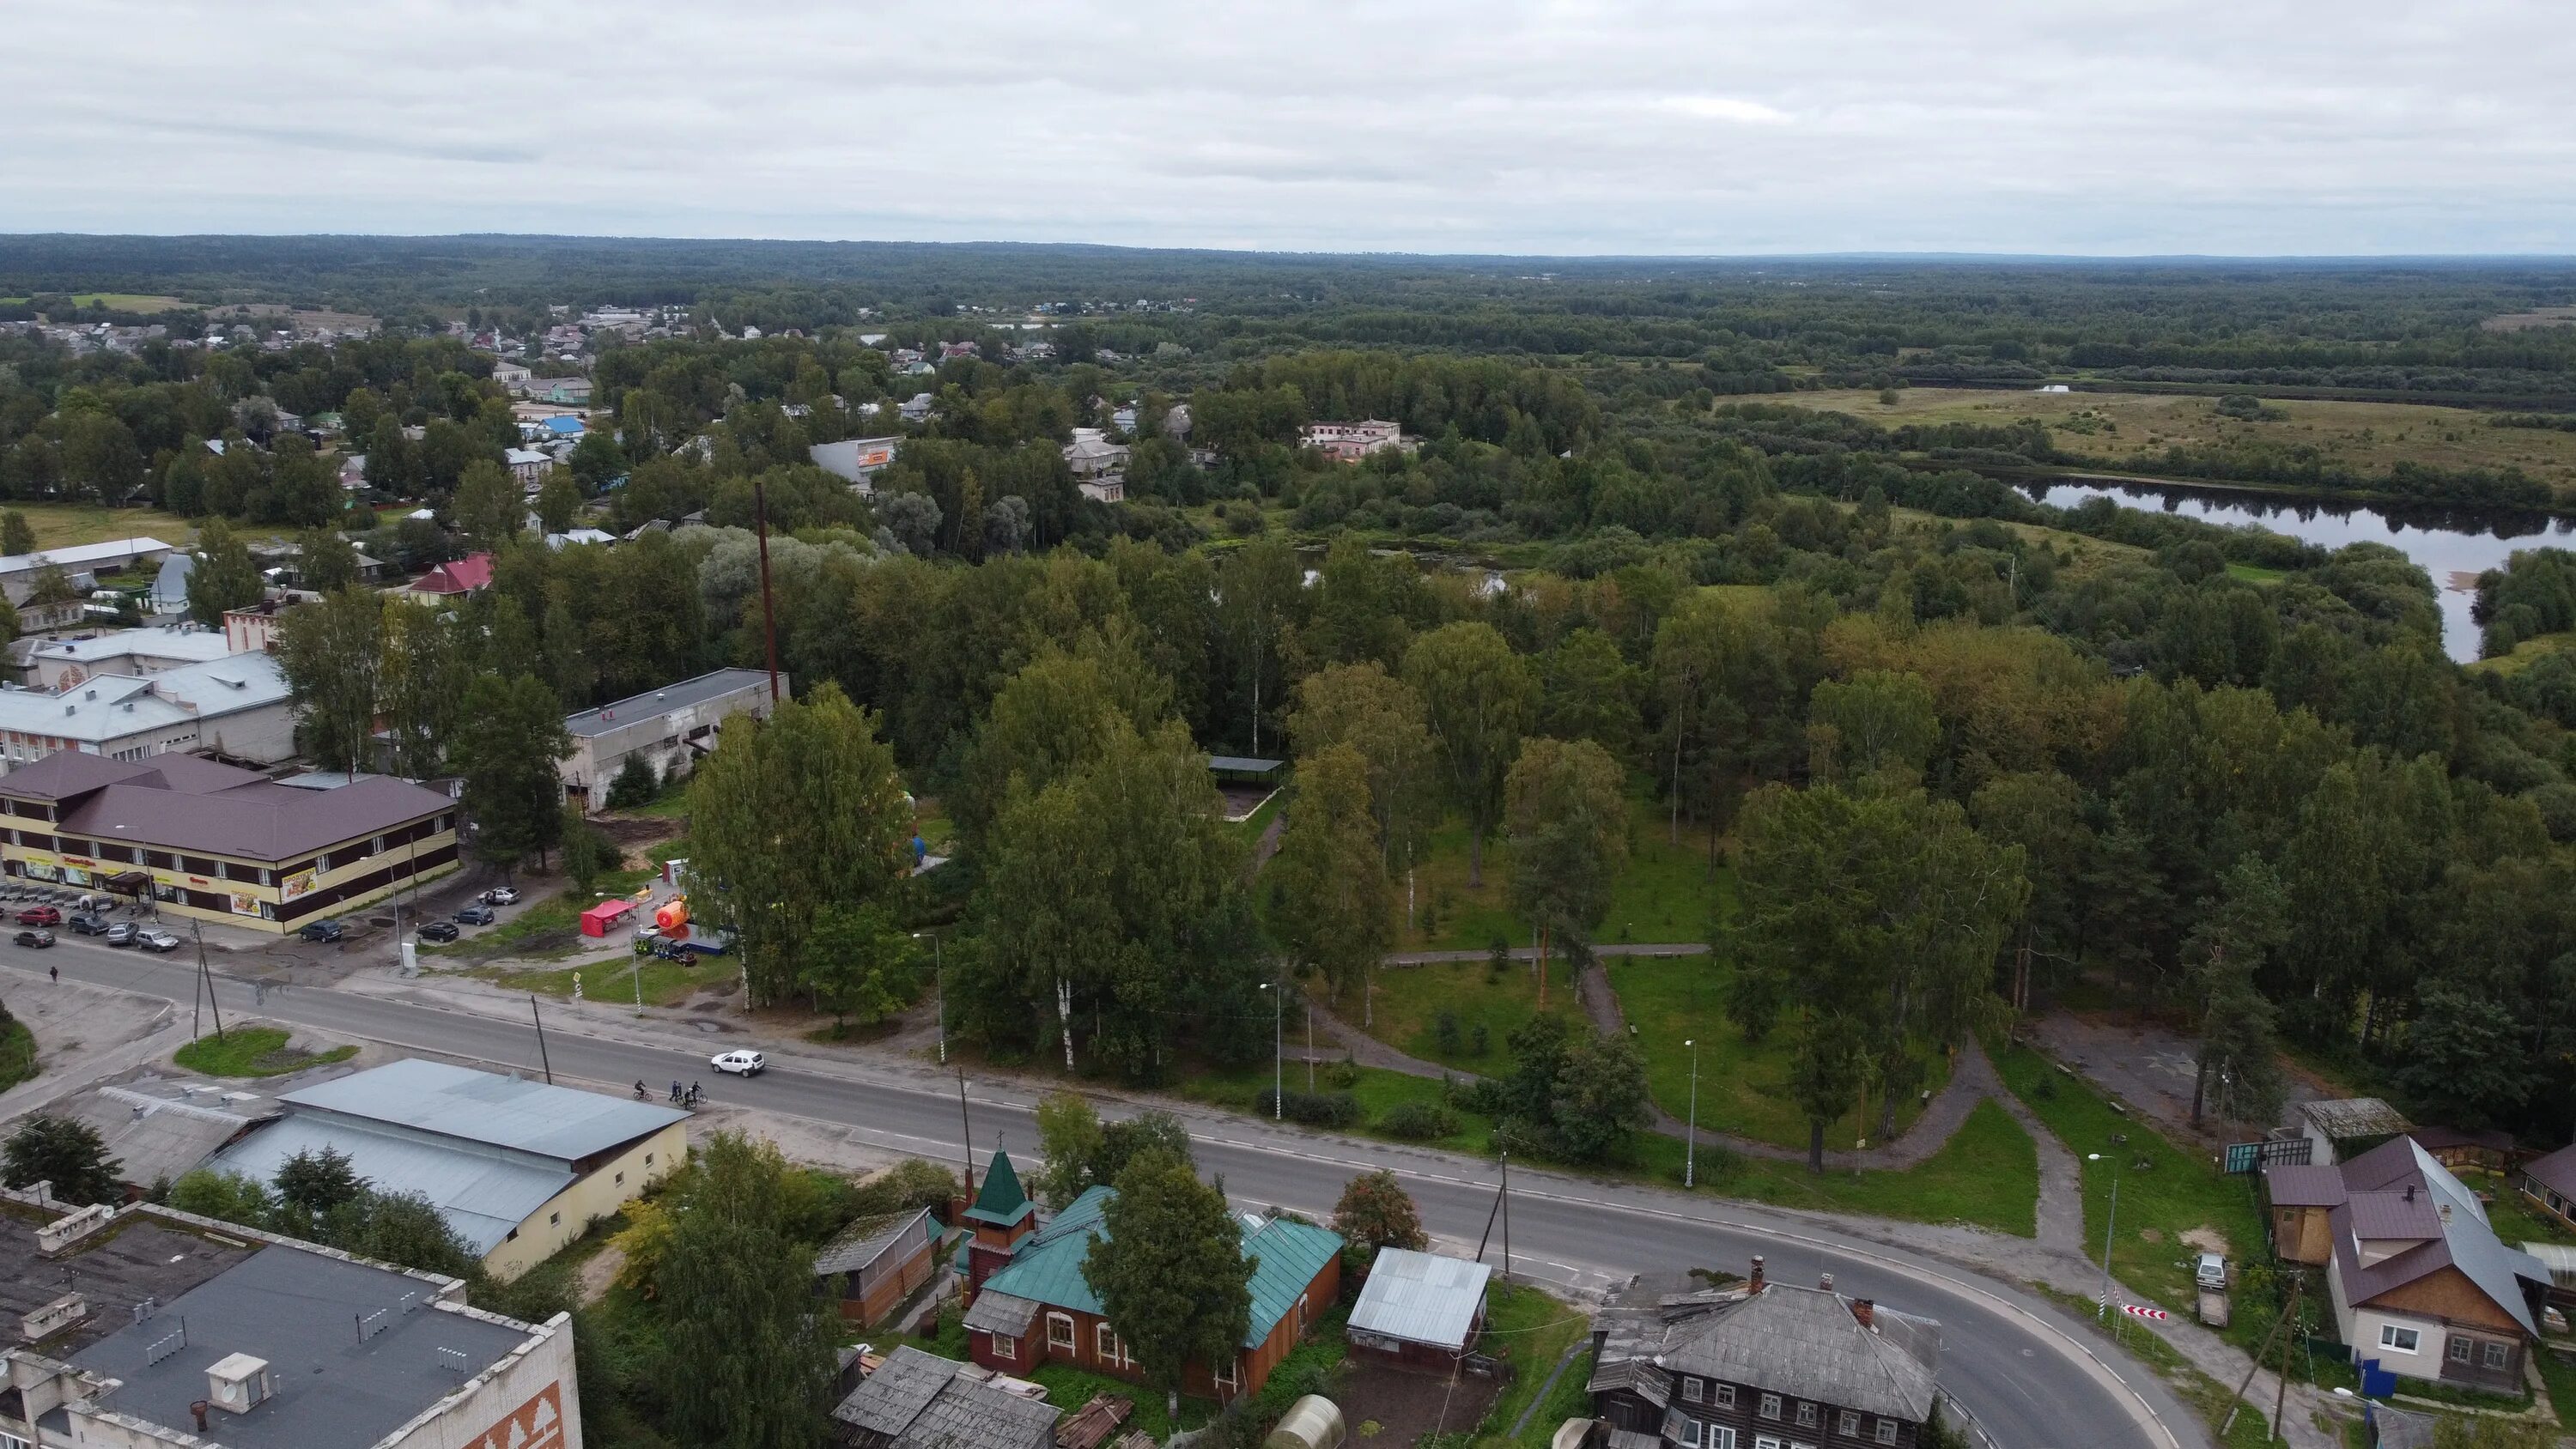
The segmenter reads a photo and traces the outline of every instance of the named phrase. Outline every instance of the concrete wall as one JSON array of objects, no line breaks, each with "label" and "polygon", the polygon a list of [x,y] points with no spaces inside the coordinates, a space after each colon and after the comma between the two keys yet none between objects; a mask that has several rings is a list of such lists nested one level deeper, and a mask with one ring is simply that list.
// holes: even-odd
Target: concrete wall
[{"label": "concrete wall", "polygon": [[[557,1314],[527,1344],[446,1399],[372,1447],[376,1449],[581,1449],[582,1433],[570,1315]],[[489,1318],[475,1310],[442,1308]]]},{"label": "concrete wall", "polygon": [[[711,749],[724,721],[741,712],[765,719],[773,708],[765,671],[754,682],[697,705],[655,712],[649,700],[635,705],[631,718],[622,711],[613,728],[593,736],[575,736],[572,753],[559,763],[559,775],[569,796],[586,797],[585,809],[593,813],[605,808],[608,789],[631,755],[641,754],[663,779],[689,773],[697,754],[689,747],[693,736],[702,748]],[[791,677],[783,670],[778,678],[781,697],[793,696]]]},{"label": "concrete wall", "polygon": [[495,1247],[484,1259],[485,1269],[503,1281],[515,1278],[581,1236],[594,1220],[611,1216],[650,1186],[666,1177],[685,1160],[687,1149],[686,1122],[676,1122],[629,1148],[624,1154],[579,1178],[527,1217],[513,1236]]}]

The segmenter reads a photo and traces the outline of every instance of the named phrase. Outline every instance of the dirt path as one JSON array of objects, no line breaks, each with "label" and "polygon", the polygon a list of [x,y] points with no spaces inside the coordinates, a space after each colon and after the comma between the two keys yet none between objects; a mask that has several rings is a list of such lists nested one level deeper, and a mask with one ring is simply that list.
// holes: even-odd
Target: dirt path
[{"label": "dirt path", "polygon": [[625,1263],[625,1256],[622,1250],[612,1243],[582,1262],[577,1276],[578,1302],[585,1306],[596,1304],[610,1291]]}]

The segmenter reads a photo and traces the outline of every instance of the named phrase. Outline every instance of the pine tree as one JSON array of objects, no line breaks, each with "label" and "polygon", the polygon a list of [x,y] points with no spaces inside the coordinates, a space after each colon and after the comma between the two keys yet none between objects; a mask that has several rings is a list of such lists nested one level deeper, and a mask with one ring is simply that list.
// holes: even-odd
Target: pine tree
[{"label": "pine tree", "polygon": [[680,1209],[671,1215],[671,1230],[654,1278],[670,1361],[661,1381],[669,1410],[668,1432],[674,1442],[728,1449],[810,1449],[826,1440],[825,1422],[835,1367],[831,1317],[817,1312],[811,1252],[797,1245],[788,1227],[789,1167],[774,1147],[727,1131],[706,1139]]}]

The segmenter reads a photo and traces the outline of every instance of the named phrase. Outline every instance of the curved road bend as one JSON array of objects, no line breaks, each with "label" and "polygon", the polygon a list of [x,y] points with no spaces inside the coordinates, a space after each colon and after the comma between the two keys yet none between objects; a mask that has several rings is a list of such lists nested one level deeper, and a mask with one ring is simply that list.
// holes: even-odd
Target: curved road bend
[{"label": "curved road bend", "polygon": [[[1538,1170],[1514,1172],[1510,1217],[1514,1272],[1566,1283],[1705,1265],[1739,1273],[1760,1252],[1774,1280],[1811,1284],[1830,1271],[1839,1290],[1943,1322],[1943,1381],[2005,1449],[2207,1449],[2204,1428],[2150,1370],[2111,1354],[2056,1306],[2017,1289],[1910,1252],[1853,1240],[1810,1222],[1743,1204]],[[554,1072],[610,1087],[643,1079],[658,1097],[670,1079],[706,1081],[726,1101],[833,1124],[881,1147],[935,1158],[957,1157],[960,1110],[955,1082],[925,1067],[771,1053],[774,1067],[757,1080],[717,1078],[693,1043],[583,1035],[558,1027],[545,1033]],[[1472,1243],[1484,1233],[1495,1199],[1495,1164],[1455,1154],[1287,1129],[1229,1114],[1191,1114],[1199,1161],[1239,1201],[1325,1214],[1350,1174],[1386,1166],[1405,1178],[1432,1232]],[[525,1023],[403,997],[296,987],[255,1002],[252,984],[218,977],[225,1010],[530,1072],[539,1065],[533,1033]],[[151,957],[67,937],[43,960],[74,980],[189,1004],[197,989],[195,965],[182,955]],[[1032,1093],[984,1082],[971,1088],[978,1156],[997,1145],[1033,1147]],[[34,953],[12,950],[0,964],[35,970]],[[1499,1224],[1488,1257],[1500,1261]]]}]

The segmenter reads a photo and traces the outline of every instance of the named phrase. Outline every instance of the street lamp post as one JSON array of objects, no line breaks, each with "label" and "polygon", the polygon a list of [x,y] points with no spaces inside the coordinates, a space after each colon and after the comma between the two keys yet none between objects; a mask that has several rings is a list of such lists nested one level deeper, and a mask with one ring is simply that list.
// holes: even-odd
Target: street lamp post
[{"label": "street lamp post", "polygon": [[2117,1196],[2119,1184],[2119,1173],[2115,1159],[2099,1153],[2087,1153],[2087,1161],[2112,1161],[2112,1187],[2106,1221],[2106,1228],[2100,1293],[2097,1305],[2097,1320],[2107,1318],[2111,1272],[2111,1255],[2116,1229]]},{"label": "street lamp post", "polygon": [[1275,988],[1273,982],[1262,982],[1259,989],[1273,994],[1274,1004],[1274,1122],[1282,1120],[1284,1111],[1284,988]]},{"label": "street lamp post", "polygon": [[1695,1186],[1696,1061],[1697,1056],[1695,1040],[1686,1039],[1685,1046],[1691,1050],[1689,1114],[1686,1143],[1685,1189]]}]

